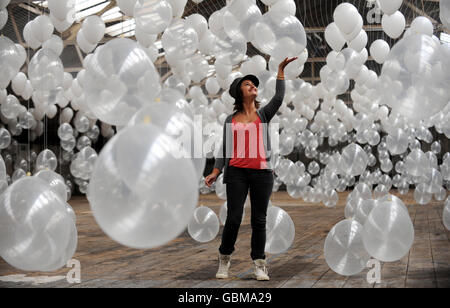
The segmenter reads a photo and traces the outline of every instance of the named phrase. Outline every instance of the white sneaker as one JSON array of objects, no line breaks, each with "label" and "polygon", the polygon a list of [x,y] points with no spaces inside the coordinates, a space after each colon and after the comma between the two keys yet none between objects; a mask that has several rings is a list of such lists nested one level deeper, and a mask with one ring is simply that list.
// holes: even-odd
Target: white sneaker
[{"label": "white sneaker", "polygon": [[254,260],[254,262],[255,267],[254,272],[255,278],[259,281],[267,281],[269,280],[268,271],[266,267],[266,260],[262,259],[261,259]]},{"label": "white sneaker", "polygon": [[219,268],[217,273],[216,274],[216,278],[219,279],[224,279],[228,278],[228,271],[230,267],[230,262],[231,256],[229,255],[223,255],[219,253]]}]

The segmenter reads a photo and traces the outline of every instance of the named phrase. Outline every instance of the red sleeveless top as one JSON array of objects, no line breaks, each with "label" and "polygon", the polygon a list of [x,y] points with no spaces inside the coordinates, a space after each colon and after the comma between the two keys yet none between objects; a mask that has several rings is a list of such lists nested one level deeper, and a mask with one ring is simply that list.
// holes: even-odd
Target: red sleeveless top
[{"label": "red sleeveless top", "polygon": [[263,129],[261,119],[259,117],[253,123],[245,123],[235,122],[234,117],[232,120],[233,146],[233,155],[230,161],[229,165],[234,167],[256,169],[267,169],[267,164],[263,140]]}]

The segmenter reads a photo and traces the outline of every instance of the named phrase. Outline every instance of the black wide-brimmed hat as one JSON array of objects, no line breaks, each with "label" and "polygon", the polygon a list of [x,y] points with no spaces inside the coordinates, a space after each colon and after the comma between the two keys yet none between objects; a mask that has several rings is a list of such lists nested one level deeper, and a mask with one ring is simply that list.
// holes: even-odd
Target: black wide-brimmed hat
[{"label": "black wide-brimmed hat", "polygon": [[259,83],[259,79],[255,76],[250,74],[243,77],[236,78],[232,83],[230,86],[229,93],[232,97],[236,99],[241,84],[244,80],[248,80],[252,81],[255,86],[258,87]]}]

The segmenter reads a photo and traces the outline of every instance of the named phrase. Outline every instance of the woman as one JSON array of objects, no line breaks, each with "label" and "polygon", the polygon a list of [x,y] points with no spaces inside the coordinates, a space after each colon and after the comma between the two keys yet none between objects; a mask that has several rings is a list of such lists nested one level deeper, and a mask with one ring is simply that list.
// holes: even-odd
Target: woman
[{"label": "woman", "polygon": [[224,167],[223,183],[226,183],[227,203],[227,217],[222,236],[222,241],[219,251],[219,269],[215,278],[228,278],[228,270],[230,266],[230,258],[233,251],[241,221],[245,202],[248,193],[250,190],[252,235],[251,240],[251,257],[255,264],[254,273],[257,280],[269,280],[265,259],[266,225],[267,209],[273,186],[273,174],[270,164],[270,139],[268,135],[268,124],[278,110],[282,103],[285,91],[284,76],[284,68],[291,62],[298,58],[294,57],[290,59],[287,58],[279,64],[275,95],[268,104],[259,110],[259,102],[255,101],[258,93],[257,88],[259,84],[258,78],[252,74],[234,80],[230,87],[229,93],[235,99],[234,108],[234,113],[226,118],[224,125],[223,142],[217,158],[212,173],[205,178],[206,185],[211,186]]}]

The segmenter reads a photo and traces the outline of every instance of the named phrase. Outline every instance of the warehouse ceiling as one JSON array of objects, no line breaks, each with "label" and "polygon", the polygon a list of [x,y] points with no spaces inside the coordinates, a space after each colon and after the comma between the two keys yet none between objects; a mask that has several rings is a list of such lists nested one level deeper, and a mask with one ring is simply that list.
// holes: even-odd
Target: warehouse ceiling
[{"label": "warehouse ceiling", "polygon": [[[319,71],[324,64],[326,56],[332,49],[325,43],[324,34],[325,27],[333,21],[333,12],[337,5],[343,2],[349,2],[356,6],[364,19],[364,28],[368,35],[368,48],[372,42],[378,39],[384,39],[392,46],[396,41],[389,38],[382,30],[379,12],[374,5],[374,0],[295,0],[297,8],[296,15],[305,28],[307,34],[309,58],[302,73],[301,78],[314,84],[319,82]],[[135,24],[133,19],[123,15],[115,1],[95,0],[76,0],[76,21],[70,29],[61,34],[66,46],[61,56],[67,71],[75,73],[82,69],[81,61],[85,55],[77,47],[75,42],[76,34],[79,29],[84,18],[95,13],[102,17],[106,24],[106,34],[103,42],[116,37],[134,37],[134,30]],[[47,1],[12,0],[8,7],[9,13],[8,23],[0,32],[16,42],[26,46],[22,37],[23,28],[28,21],[33,19],[40,14],[48,14]],[[443,29],[439,19],[439,0],[404,0],[400,11],[405,15],[407,28],[416,16],[427,16],[434,25],[435,35],[440,36],[443,31],[449,33],[449,29]],[[198,4],[189,0],[186,5],[183,17],[196,13],[203,15],[207,20],[212,13],[226,6],[226,0],[205,0]],[[156,44],[160,49],[160,57],[155,64],[159,70],[163,80],[170,76],[170,69],[164,59],[160,41]],[[379,74],[382,66],[369,58],[366,66]],[[262,53],[249,43],[247,55],[251,56]],[[259,0],[255,0],[263,13],[269,8]],[[28,49],[30,57],[34,50]],[[211,65],[215,59],[210,59]]]}]

